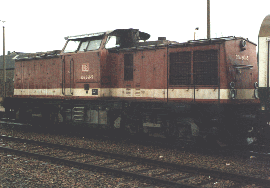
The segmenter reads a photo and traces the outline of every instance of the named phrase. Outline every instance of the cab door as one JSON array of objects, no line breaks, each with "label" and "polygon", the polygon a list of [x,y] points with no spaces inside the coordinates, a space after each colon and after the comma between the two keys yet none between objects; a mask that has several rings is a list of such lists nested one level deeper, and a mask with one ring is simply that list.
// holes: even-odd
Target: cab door
[{"label": "cab door", "polygon": [[69,55],[64,55],[62,61],[62,94],[68,96],[69,96],[73,95],[74,81],[74,59],[73,57]]}]

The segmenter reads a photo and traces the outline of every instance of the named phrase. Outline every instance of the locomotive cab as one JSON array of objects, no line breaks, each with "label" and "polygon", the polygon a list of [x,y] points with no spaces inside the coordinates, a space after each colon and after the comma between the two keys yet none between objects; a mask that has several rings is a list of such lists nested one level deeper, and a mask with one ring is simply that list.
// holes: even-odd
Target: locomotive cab
[{"label": "locomotive cab", "polygon": [[108,51],[114,49],[119,49],[135,47],[139,40],[147,40],[150,36],[149,34],[141,32],[136,29],[119,29],[114,31],[99,33],[66,37],[67,42],[61,53],[63,76],[62,74],[63,79],[62,94],[66,96],[101,97],[112,97],[106,90],[100,90],[104,85],[109,86],[111,85],[111,76],[112,72],[110,70],[113,65],[111,61],[112,57]]},{"label": "locomotive cab", "polygon": [[[66,96],[80,95],[87,96],[98,96],[98,91],[100,79],[100,66],[100,48],[102,43],[104,39],[104,33],[96,33],[98,34],[87,35],[83,35],[72,37],[67,37],[67,42],[61,54],[62,64],[62,78],[63,82],[62,89],[62,94]],[[89,91],[91,87],[91,93]]]}]

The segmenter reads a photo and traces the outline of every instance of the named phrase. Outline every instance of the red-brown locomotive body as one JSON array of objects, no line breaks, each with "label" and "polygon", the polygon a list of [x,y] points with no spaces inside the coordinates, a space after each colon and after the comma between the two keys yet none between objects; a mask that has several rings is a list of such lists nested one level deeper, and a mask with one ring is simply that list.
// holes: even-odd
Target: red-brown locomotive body
[{"label": "red-brown locomotive body", "polygon": [[45,54],[41,56],[16,60],[15,67],[14,90],[14,97],[6,99],[4,104],[6,109],[10,109],[15,119],[29,121],[34,119],[56,124],[60,122],[76,122],[88,127],[93,126],[144,134],[181,137],[199,137],[216,136],[223,135],[224,141],[229,135],[249,137],[253,129],[254,113],[259,104],[258,97],[258,73],[256,53],[256,45],[246,39],[233,37],[198,40],[181,43],[164,40],[152,41],[145,41],[151,36],[136,29],[118,29],[113,31],[107,32],[67,37],[67,43],[60,54]]}]

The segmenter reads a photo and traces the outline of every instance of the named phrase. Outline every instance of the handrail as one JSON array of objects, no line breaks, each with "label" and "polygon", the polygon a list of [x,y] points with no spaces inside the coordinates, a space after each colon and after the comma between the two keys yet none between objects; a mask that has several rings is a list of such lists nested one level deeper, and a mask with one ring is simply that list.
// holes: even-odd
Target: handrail
[{"label": "handrail", "polygon": [[[70,61],[70,94],[73,95],[73,91],[72,88],[74,84],[74,80],[72,78],[71,80],[72,76],[72,72],[74,75],[74,61],[72,57]],[[73,65],[72,63],[73,61]],[[74,76],[73,77],[74,79]]]},{"label": "handrail", "polygon": [[65,59],[62,59],[62,94],[65,95]]}]

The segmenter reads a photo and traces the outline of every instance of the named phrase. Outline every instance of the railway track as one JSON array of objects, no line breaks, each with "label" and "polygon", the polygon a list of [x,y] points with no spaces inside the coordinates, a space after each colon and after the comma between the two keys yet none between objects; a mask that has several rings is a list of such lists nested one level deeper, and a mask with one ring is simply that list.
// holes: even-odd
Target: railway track
[{"label": "railway track", "polygon": [[259,143],[255,143],[255,144],[243,146],[238,146],[226,147],[217,151],[216,155],[226,156],[227,155],[233,156],[237,156],[246,159],[246,158],[255,159],[261,161],[267,161],[267,163],[270,159],[270,147],[269,143],[262,143],[264,144]]},{"label": "railway track", "polygon": [[264,161],[268,163],[270,159],[270,148],[268,144],[267,145],[261,144],[257,144],[253,145],[246,149],[245,155],[251,159],[255,159],[260,161]]},{"label": "railway track", "polygon": [[262,186],[269,185],[269,181],[263,179],[216,171],[186,166],[165,162],[161,160],[156,160],[148,159],[100,151],[55,144],[24,139],[2,135],[0,138],[2,141],[0,149],[5,151],[5,152],[29,156],[41,160],[47,160],[58,164],[62,164],[79,168],[109,172],[115,175],[133,177],[151,184],[160,186],[183,187],[213,187],[222,185],[224,187],[238,187],[251,185]]}]

